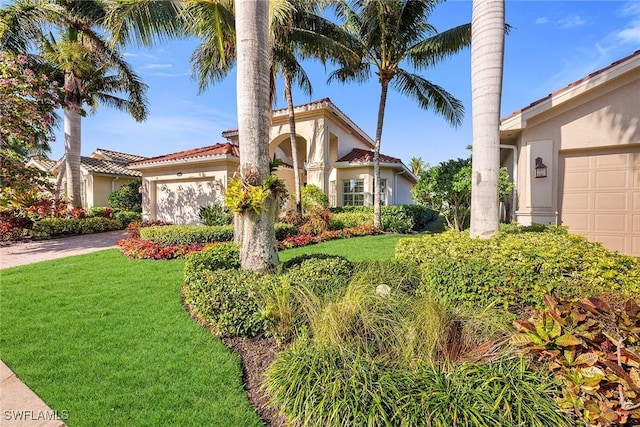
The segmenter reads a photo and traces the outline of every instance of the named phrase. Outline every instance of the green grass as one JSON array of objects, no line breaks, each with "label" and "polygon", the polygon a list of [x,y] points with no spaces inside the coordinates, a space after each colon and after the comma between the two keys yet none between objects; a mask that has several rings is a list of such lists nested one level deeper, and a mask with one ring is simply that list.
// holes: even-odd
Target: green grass
[{"label": "green grass", "polygon": [[394,257],[395,245],[400,238],[411,237],[411,235],[385,234],[386,235],[369,236],[347,239],[335,240],[313,245],[290,249],[285,251],[279,252],[279,258],[282,263],[294,257],[306,254],[314,254],[323,253],[343,256],[352,261],[360,261],[374,259],[386,259]]},{"label": "green grass", "polygon": [[181,305],[180,289],[183,261],[128,260],[116,250],[110,250],[4,270],[0,286],[1,297],[0,358],[54,410],[69,412],[68,426],[134,426],[149,425],[204,426],[259,426],[261,422],[247,399],[242,387],[239,360],[223,344],[190,318]]},{"label": "green grass", "polygon": [[[115,249],[8,269],[0,271],[0,358],[55,411],[68,411],[69,419],[65,422],[70,426],[136,426],[149,425],[204,426],[256,426],[262,424],[242,389],[240,360],[220,342],[188,316],[181,305],[180,285],[184,260],[160,261],[126,259]],[[305,253],[328,253],[342,255],[353,261],[394,257],[394,246],[402,235],[381,235],[333,241],[284,251],[279,254],[281,262]]]}]

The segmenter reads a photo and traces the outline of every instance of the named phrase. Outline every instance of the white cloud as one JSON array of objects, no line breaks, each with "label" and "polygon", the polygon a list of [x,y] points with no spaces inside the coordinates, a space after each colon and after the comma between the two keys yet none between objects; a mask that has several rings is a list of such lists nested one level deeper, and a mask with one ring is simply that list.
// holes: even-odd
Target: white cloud
[{"label": "white cloud", "polygon": [[631,1],[624,4],[618,11],[618,15],[624,18],[630,18],[624,28],[614,31],[608,35],[604,42],[614,45],[620,45],[624,46],[629,45],[636,45],[640,44],[640,2]]},{"label": "white cloud", "polygon": [[568,29],[582,26],[586,24],[588,20],[578,15],[570,15],[557,21],[556,25],[561,28]]},{"label": "white cloud", "polygon": [[546,17],[540,17],[535,20],[535,24],[539,25],[543,24],[547,24],[549,21],[550,20]]},{"label": "white cloud", "polygon": [[152,63],[150,64],[145,65],[141,68],[146,69],[165,69],[170,68],[174,65],[170,64],[164,63]]},{"label": "white cloud", "polygon": [[177,72],[173,73],[161,72],[153,72],[148,75],[155,77],[168,77],[166,78],[183,77],[188,76],[191,74],[188,72]]}]

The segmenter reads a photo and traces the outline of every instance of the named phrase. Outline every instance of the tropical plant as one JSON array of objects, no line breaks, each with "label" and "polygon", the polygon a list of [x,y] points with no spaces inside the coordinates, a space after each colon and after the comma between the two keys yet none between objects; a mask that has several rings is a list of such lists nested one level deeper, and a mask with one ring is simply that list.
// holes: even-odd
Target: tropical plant
[{"label": "tropical plant", "polygon": [[410,65],[417,70],[433,67],[440,61],[458,52],[470,44],[471,36],[471,26],[466,24],[438,33],[434,27],[428,23],[428,18],[439,1],[416,1],[410,0],[380,1],[355,0],[351,2],[337,2],[335,6],[337,16],[344,21],[347,30],[351,36],[349,47],[356,53],[357,60],[347,60],[342,62],[340,67],[331,73],[328,80],[351,81],[362,82],[370,77],[372,68],[376,71],[381,87],[381,92],[378,110],[373,162],[374,166],[374,226],[381,227],[380,198],[380,172],[379,159],[386,102],[389,85],[393,85],[399,92],[416,100],[421,108],[432,110],[440,114],[452,125],[458,125],[462,122],[463,108],[461,102],[443,88],[438,86],[421,76],[407,71],[403,66]]},{"label": "tropical plant", "polygon": [[474,0],[472,18],[473,34],[472,39],[471,60],[473,152],[471,196],[471,236],[490,239],[499,229],[500,148],[500,108],[501,102],[505,28],[505,0]]},{"label": "tropical plant", "polygon": [[[100,25],[106,14],[106,3],[96,0],[77,2],[62,1],[40,2],[29,0],[18,0],[12,4],[5,6],[0,13],[3,28],[0,32],[0,44],[10,50],[26,53],[35,47],[39,53],[32,62],[51,71],[51,77],[62,83],[65,92],[64,109],[65,152],[64,161],[66,166],[67,194],[72,207],[81,207],[80,186],[81,118],[85,113],[85,104],[93,112],[100,103],[129,112],[134,119],[141,121],[146,118],[147,111],[145,95],[146,87],[125,61],[118,49],[111,47]],[[57,36],[50,32],[52,28],[57,30]],[[121,94],[126,94],[127,98],[121,98]]]},{"label": "tropical plant", "polygon": [[429,164],[423,161],[421,157],[412,157],[410,160],[409,166],[411,170],[411,171],[416,177],[420,177],[424,171],[430,167],[430,165]]},{"label": "tropical plant", "polygon": [[109,195],[108,201],[111,208],[125,211],[129,211],[141,213],[142,211],[142,195],[139,190],[142,183],[141,179],[136,179],[123,185],[117,190]]}]

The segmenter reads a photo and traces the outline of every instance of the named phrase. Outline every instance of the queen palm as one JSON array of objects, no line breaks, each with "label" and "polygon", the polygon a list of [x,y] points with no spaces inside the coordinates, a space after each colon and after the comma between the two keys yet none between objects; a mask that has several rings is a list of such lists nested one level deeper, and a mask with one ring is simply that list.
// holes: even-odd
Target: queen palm
[{"label": "queen palm", "polygon": [[[107,11],[101,1],[65,1],[39,2],[20,0],[2,10],[2,30],[0,37],[3,46],[25,52],[31,47],[35,47],[39,53],[38,63],[46,65],[63,85],[66,95],[64,102],[65,161],[67,192],[72,207],[81,207],[80,177],[81,121],[85,104],[93,111],[101,103],[129,112],[137,121],[146,119],[147,109],[145,95],[146,87],[123,59],[118,50],[111,47],[97,28]],[[58,38],[48,31],[53,28],[58,30]],[[119,97],[120,92],[127,94],[128,98]]]},{"label": "queen palm", "polygon": [[381,89],[378,111],[373,161],[375,182],[374,187],[374,225],[380,227],[380,196],[381,192],[379,158],[387,94],[390,85],[403,94],[416,100],[421,108],[432,110],[441,115],[450,123],[457,126],[461,123],[464,109],[461,102],[443,88],[417,74],[408,71],[405,67],[410,66],[418,71],[435,66],[439,61],[458,52],[470,44],[471,26],[466,24],[439,33],[428,22],[431,12],[440,1],[412,0],[355,0],[350,2],[343,1],[335,5],[337,16],[345,22],[345,27],[352,37],[352,49],[358,53],[358,60],[343,62],[339,68],[331,73],[328,80],[364,82],[370,78],[372,69],[377,74]]}]

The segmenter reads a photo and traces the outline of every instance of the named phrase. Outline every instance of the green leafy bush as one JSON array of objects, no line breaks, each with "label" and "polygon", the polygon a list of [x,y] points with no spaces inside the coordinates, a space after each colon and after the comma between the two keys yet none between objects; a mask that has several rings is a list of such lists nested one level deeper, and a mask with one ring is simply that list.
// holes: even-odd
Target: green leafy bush
[{"label": "green leafy bush", "polygon": [[117,190],[109,195],[109,206],[113,209],[118,209],[124,211],[131,211],[141,213],[142,211],[142,195],[139,190],[142,183],[141,179],[136,179],[122,186]]},{"label": "green leafy bush", "polygon": [[315,295],[322,298],[332,296],[343,292],[353,273],[353,264],[344,257],[334,256],[310,255],[312,256],[302,258],[298,257],[288,261],[283,279],[293,286],[304,286]]},{"label": "green leafy bush", "polygon": [[124,226],[128,226],[130,224],[134,222],[138,222],[142,220],[141,214],[136,212],[128,211],[119,211],[114,213],[114,217],[121,222]]},{"label": "green leafy bush", "polygon": [[624,295],[640,294],[640,260],[611,252],[598,243],[588,242],[583,236],[567,234],[552,227],[547,232],[502,233],[491,239],[484,240],[471,238],[468,233],[452,231],[420,238],[400,240],[396,247],[396,258],[418,262],[423,273],[424,291],[431,292],[455,304],[462,304],[473,307],[496,303],[517,312],[526,305],[541,306],[543,295],[553,292],[565,297],[580,295],[590,296],[609,291],[619,292]]},{"label": "green leafy bush", "polygon": [[113,211],[108,207],[93,207],[88,210],[85,214],[85,216],[89,218],[94,217],[102,217],[109,218],[113,217],[115,212]]},{"label": "green leafy bush", "polygon": [[229,211],[224,205],[216,204],[210,204],[200,208],[199,213],[199,217],[205,226],[221,226],[228,225],[232,224],[233,218],[233,214],[229,213]]},{"label": "green leafy bush", "polygon": [[33,227],[31,232],[33,237],[39,239],[49,239],[55,236],[78,234],[89,234],[106,231],[122,229],[123,225],[119,220],[99,217],[93,218],[45,218],[33,224]]},{"label": "green leafy bush", "polygon": [[159,226],[145,227],[140,229],[140,238],[144,240],[167,245],[180,244],[189,244],[198,243],[202,244],[227,241],[233,241],[233,226],[210,226],[188,225],[170,225],[166,226]]},{"label": "green leafy bush", "polygon": [[164,221],[156,220],[147,220],[145,221],[133,221],[126,227],[129,234],[129,238],[136,239],[140,239],[140,229],[143,228],[157,226],[163,226],[172,225],[172,223]]},{"label": "green leafy bush", "polygon": [[236,269],[240,267],[239,252],[239,245],[232,243],[219,243],[206,247],[200,251],[189,254],[186,259],[184,267],[184,271],[185,281],[189,281],[192,277],[196,277],[200,273],[206,270],[214,271],[221,269]]},{"label": "green leafy bush", "polygon": [[328,207],[328,197],[326,193],[321,189],[317,186],[310,184],[301,188],[301,205],[304,211],[306,212],[312,209],[324,209]]},{"label": "green leafy bush", "polygon": [[318,236],[327,230],[332,218],[332,214],[328,209],[316,208],[310,208],[304,216],[304,220],[303,224],[299,226],[299,233],[313,236]]},{"label": "green leafy bush", "polygon": [[[428,223],[436,219],[438,215],[437,212],[424,206],[416,205],[388,205],[386,206],[381,206],[381,218],[383,226],[383,231],[403,233],[410,231],[420,231],[424,229]],[[330,209],[334,215],[335,223],[332,224],[332,229],[337,229],[340,225],[339,221],[344,221],[345,224],[359,220],[364,221],[360,225],[373,224],[373,206],[344,206]],[[345,225],[346,228],[353,225]],[[369,213],[370,217],[365,216]]]},{"label": "green leafy bush", "polygon": [[264,335],[268,325],[268,321],[262,318],[260,305],[261,297],[260,289],[266,279],[255,273],[245,270],[235,269],[233,270],[218,270],[212,271],[206,270],[195,277],[191,277],[182,287],[183,298],[184,302],[198,318],[209,326],[215,335],[222,337],[236,336],[253,337]]},{"label": "green leafy bush", "polygon": [[298,234],[298,231],[296,226],[292,224],[282,223],[284,222],[279,222],[275,224],[275,230],[276,240],[282,241],[288,237],[294,236]]},{"label": "green leafy bush", "polygon": [[332,219],[328,226],[329,230],[339,230],[352,227],[366,225],[373,225],[373,212],[338,212],[332,214]]},{"label": "green leafy bush", "polygon": [[537,360],[541,362],[553,372],[555,378],[562,386],[562,395],[555,398],[560,406],[572,412],[574,416],[589,425],[640,425],[640,311],[639,300],[630,299],[624,303],[611,305],[601,298],[586,298],[577,302],[556,300],[546,296],[544,309],[535,310],[528,320],[514,322],[518,331],[511,339],[512,343],[522,347],[526,353],[535,355]]}]

